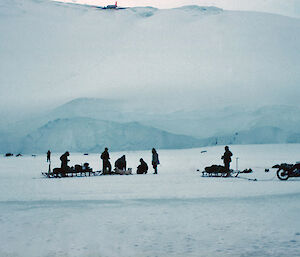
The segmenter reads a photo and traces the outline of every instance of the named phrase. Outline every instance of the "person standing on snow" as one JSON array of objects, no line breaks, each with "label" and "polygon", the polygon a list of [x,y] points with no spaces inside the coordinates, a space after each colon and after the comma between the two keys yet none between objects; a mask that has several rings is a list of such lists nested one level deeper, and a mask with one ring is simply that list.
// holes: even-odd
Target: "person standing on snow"
[{"label": "person standing on snow", "polygon": [[47,162],[51,162],[51,152],[52,151],[48,150],[47,155]]},{"label": "person standing on snow", "polygon": [[157,174],[157,167],[160,163],[158,157],[158,153],[157,153],[155,148],[153,148],[152,151],[152,167],[153,165],[154,173],[152,174]]},{"label": "person standing on snow", "polygon": [[225,146],[225,151],[222,157],[220,158],[223,159],[225,169],[229,177],[230,171],[230,164],[232,155],[233,155],[231,151],[230,151],[228,146]]},{"label": "person standing on snow", "polygon": [[104,152],[101,154],[101,158],[103,162],[103,167],[102,172],[103,174],[107,173],[107,167],[108,169],[108,173],[111,173],[111,165],[109,159],[110,159],[108,151],[108,148],[105,148]]}]

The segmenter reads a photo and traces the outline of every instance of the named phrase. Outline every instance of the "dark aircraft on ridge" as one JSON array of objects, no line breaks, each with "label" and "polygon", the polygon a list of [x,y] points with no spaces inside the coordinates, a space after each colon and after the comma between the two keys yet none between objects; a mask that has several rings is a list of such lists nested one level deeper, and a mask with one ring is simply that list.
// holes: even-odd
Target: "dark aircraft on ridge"
[{"label": "dark aircraft on ridge", "polygon": [[108,5],[104,7],[98,6],[92,6],[90,7],[94,7],[99,9],[108,10],[115,10],[126,9],[126,7],[118,7],[117,4],[117,0],[114,5]]},{"label": "dark aircraft on ridge", "polygon": [[86,4],[70,3],[65,3],[63,4],[74,5],[88,7],[104,10],[118,10],[127,9],[127,7],[118,7],[117,4],[117,0],[114,5],[101,6],[93,5]]}]

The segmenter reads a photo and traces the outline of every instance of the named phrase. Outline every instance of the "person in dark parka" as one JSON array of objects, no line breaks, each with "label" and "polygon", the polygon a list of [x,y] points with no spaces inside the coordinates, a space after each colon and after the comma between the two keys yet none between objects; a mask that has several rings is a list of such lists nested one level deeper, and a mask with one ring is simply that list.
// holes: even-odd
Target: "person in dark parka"
[{"label": "person in dark parka", "polygon": [[137,174],[147,174],[148,168],[148,166],[146,162],[141,158],[140,160],[140,164],[137,168]]},{"label": "person in dark parka", "polygon": [[[101,154],[101,158],[103,162],[103,167],[102,172],[105,173],[111,173],[111,164],[109,160],[110,159],[108,151],[108,148],[105,148],[104,152]],[[108,172],[107,170],[108,168]]]},{"label": "person in dark parka", "polygon": [[68,159],[69,153],[68,151],[66,152],[62,155],[61,156],[60,158],[61,162],[61,169],[64,169],[62,170],[67,171],[69,169],[68,164],[69,160]]},{"label": "person in dark parka", "polygon": [[48,150],[47,155],[47,162],[51,162],[51,152],[52,151]]},{"label": "person in dark parka", "polygon": [[158,157],[158,153],[157,153],[155,148],[153,148],[152,151],[152,165],[154,170],[154,174],[157,174],[157,167],[160,163]]},{"label": "person in dark parka", "polygon": [[232,155],[233,155],[231,151],[230,151],[228,146],[225,146],[225,151],[222,157],[220,158],[223,159],[224,165],[225,168],[229,176],[230,172],[230,164]]},{"label": "person in dark parka", "polygon": [[123,156],[116,160],[115,165],[115,167],[121,170],[126,170],[126,158],[124,154]]}]

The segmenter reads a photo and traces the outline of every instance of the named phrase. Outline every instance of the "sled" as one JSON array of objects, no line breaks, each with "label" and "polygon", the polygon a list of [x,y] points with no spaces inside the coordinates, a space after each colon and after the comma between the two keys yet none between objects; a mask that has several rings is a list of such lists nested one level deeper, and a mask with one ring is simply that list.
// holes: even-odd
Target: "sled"
[{"label": "sled", "polygon": [[132,168],[128,168],[127,170],[123,170],[116,168],[113,171],[109,172],[107,171],[100,174],[103,175],[132,175]]},{"label": "sled", "polygon": [[59,172],[55,171],[57,172],[42,172],[42,175],[48,178],[54,178],[71,177],[81,177],[94,176],[98,176],[102,173],[99,171],[83,171],[79,172],[75,171],[70,171],[64,172],[66,171]]},{"label": "sled", "polygon": [[202,176],[205,177],[230,177],[233,172],[233,170],[227,171],[224,166],[218,165],[211,165],[213,166],[205,167],[205,169],[202,173]]},{"label": "sled", "polygon": [[223,166],[215,165],[211,165],[213,166],[207,167],[206,166],[205,171],[202,172],[202,176],[205,177],[231,177],[235,174],[234,178],[235,177],[238,177],[239,174],[246,174],[253,173],[253,171],[250,167],[250,169],[246,169],[242,171],[238,170],[239,171],[234,171],[231,169],[229,173],[227,172]]},{"label": "sled", "polygon": [[213,166],[205,167],[203,172],[202,170],[202,177],[230,177],[233,172],[233,170],[227,171],[224,166],[218,165],[211,165]]},{"label": "sled", "polygon": [[42,172],[42,175],[48,178],[52,178],[71,177],[82,177],[93,176],[97,176],[101,174],[101,171],[93,171],[92,168],[90,168],[88,163],[84,163],[83,165],[76,165],[73,167],[69,167],[66,169],[58,168],[54,168],[51,172],[50,163],[48,172]]}]

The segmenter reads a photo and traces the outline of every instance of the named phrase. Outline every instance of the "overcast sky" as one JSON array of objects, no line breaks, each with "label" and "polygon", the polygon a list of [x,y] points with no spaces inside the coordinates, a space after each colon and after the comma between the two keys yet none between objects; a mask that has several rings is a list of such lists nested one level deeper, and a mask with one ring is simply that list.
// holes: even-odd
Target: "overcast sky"
[{"label": "overcast sky", "polygon": [[[300,18],[300,0],[119,0],[118,3],[121,6],[151,6],[161,8],[170,8],[177,7],[185,5],[204,5],[208,6],[213,5],[224,9],[235,10],[246,10],[268,12],[291,16]],[[61,1],[69,2],[84,3],[104,6],[105,5],[114,3],[114,0],[63,0]]]}]

